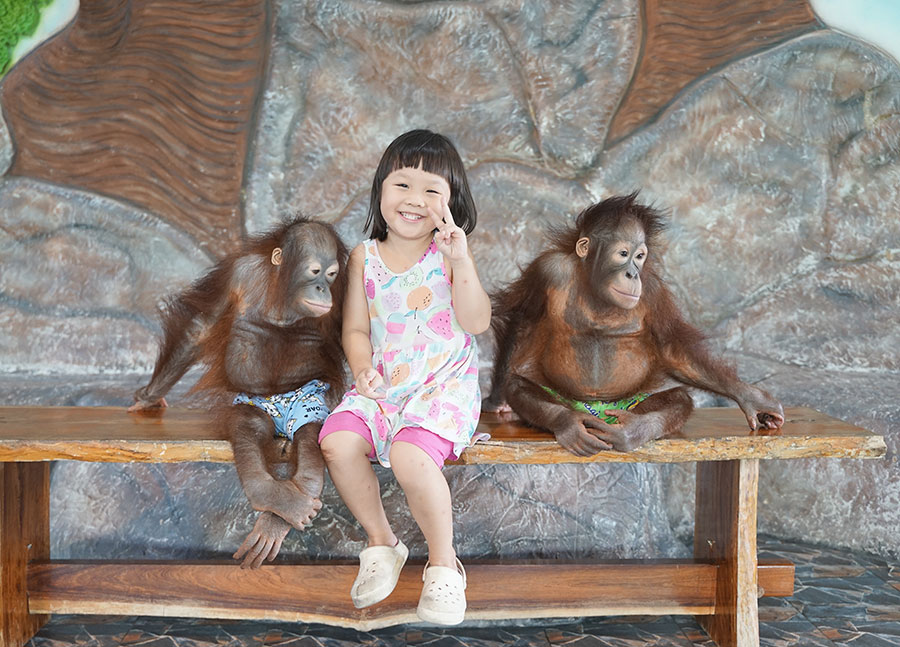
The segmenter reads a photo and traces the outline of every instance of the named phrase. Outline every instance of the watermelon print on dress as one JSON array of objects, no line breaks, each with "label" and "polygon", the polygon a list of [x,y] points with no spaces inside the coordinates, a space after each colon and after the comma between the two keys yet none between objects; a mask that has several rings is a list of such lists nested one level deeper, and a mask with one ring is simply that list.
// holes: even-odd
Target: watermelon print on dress
[{"label": "watermelon print on dress", "polygon": [[453,335],[451,310],[449,308],[440,311],[430,317],[427,322],[427,327],[444,339],[452,339]]},{"label": "watermelon print on dress", "polygon": [[433,241],[418,262],[404,273],[392,273],[381,260],[376,240],[364,241],[365,257],[363,277],[370,315],[370,338],[373,348],[373,364],[384,378],[386,393],[385,399],[375,400],[359,395],[354,385],[334,411],[350,411],[368,424],[379,463],[390,467],[389,455],[392,438],[400,429],[410,426],[422,427],[454,443],[454,455],[459,456],[464,448],[472,443],[480,412],[481,395],[478,380],[478,354],[474,336],[464,331],[457,320],[451,306],[451,292],[442,257]]}]

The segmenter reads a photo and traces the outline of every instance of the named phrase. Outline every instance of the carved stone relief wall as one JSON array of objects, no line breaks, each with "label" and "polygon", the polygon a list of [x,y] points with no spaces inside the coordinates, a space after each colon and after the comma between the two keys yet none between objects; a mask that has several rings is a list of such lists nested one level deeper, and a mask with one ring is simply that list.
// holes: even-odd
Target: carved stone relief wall
[{"label": "carved stone relief wall", "polygon": [[256,99],[264,84],[269,35],[266,3],[261,0],[232,0],[217,4],[170,1],[89,0],[82,2],[71,26],[26,58],[5,78],[2,91],[5,119],[18,144],[9,175],[28,177],[81,189],[129,203],[174,224],[216,255],[236,242],[242,231],[240,194]]},{"label": "carved stone relief wall", "polygon": [[[807,405],[886,435],[889,456],[877,461],[796,461],[763,465],[760,482],[760,531],[896,555],[900,552],[900,472],[897,467],[900,316],[900,65],[875,47],[826,27],[804,0],[762,0],[752,3],[682,0],[423,2],[185,2],[82,1],[75,22],[16,64],[0,82],[0,264],[0,403],[125,405],[153,367],[159,300],[192,280],[246,233],[264,229],[296,210],[334,222],[349,246],[360,240],[373,170],[384,147],[402,131],[423,126],[450,135],[464,156],[480,216],[470,243],[489,290],[507,282],[542,245],[544,227],[565,222],[594,200],[635,189],[672,216],[663,268],[690,320],[709,332],[714,347],[735,362],[743,378],[763,386],[791,405]],[[693,471],[681,466],[601,465],[450,467],[459,552],[464,556],[686,555],[693,506]],[[254,519],[230,465],[105,465],[58,463],[53,470],[54,556],[184,557],[231,554]],[[353,556],[363,546],[361,533],[329,483],[324,508],[310,530],[288,536],[287,554]],[[391,474],[380,473],[387,507],[403,539],[421,556],[423,543]],[[485,387],[493,340],[481,335]],[[186,379],[169,404],[188,405]],[[698,392],[698,404],[730,404]]]}]

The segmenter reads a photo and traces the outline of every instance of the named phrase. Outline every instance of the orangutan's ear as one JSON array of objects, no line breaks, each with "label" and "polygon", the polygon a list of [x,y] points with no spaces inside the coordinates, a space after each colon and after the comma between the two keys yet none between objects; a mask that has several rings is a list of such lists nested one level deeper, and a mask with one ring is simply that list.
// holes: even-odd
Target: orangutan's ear
[{"label": "orangutan's ear", "polygon": [[588,255],[590,239],[586,237],[582,237],[577,240],[575,247],[575,252],[580,258],[584,258]]},{"label": "orangutan's ear", "polygon": [[282,248],[276,248],[272,251],[271,258],[271,263],[276,266],[281,265],[282,261]]}]

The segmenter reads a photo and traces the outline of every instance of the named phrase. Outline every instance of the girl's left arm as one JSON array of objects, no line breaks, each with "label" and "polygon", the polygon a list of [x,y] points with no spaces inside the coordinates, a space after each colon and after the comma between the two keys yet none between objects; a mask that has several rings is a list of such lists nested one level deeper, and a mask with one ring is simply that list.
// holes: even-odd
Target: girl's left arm
[{"label": "girl's left arm", "polygon": [[489,327],[491,318],[491,302],[479,279],[474,259],[468,250],[465,258],[458,261],[450,260],[451,274],[451,290],[454,313],[462,328],[472,334],[478,334],[484,332]]},{"label": "girl's left arm", "polygon": [[443,254],[449,265],[453,308],[457,319],[463,329],[470,334],[480,334],[489,328],[491,316],[491,302],[480,281],[473,257],[467,246],[467,240],[465,232],[455,224],[448,206],[446,197],[442,195],[441,204],[443,213],[439,215],[429,207],[428,211],[437,230],[434,238],[439,251]]}]

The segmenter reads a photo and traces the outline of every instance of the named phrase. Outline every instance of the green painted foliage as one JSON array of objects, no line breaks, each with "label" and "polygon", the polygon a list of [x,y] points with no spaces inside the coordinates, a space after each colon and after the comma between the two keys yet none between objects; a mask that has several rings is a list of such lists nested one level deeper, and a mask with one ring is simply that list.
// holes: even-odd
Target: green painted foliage
[{"label": "green painted foliage", "polygon": [[13,49],[22,37],[29,36],[34,33],[40,21],[41,10],[53,0],[0,0],[0,75],[4,74],[9,69]]}]

